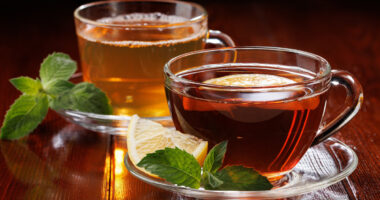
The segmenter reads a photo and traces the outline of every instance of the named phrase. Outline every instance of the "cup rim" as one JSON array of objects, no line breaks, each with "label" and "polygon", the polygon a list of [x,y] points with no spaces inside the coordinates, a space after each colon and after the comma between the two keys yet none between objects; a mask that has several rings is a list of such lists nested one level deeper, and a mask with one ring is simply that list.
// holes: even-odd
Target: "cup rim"
[{"label": "cup rim", "polygon": [[[221,89],[226,90],[250,91],[255,90],[275,90],[279,89],[281,90],[289,88],[290,89],[300,86],[310,84],[322,82],[327,79],[331,79],[331,67],[327,60],[320,56],[312,53],[300,50],[288,48],[268,46],[242,46],[238,47],[227,47],[210,49],[206,49],[195,51],[190,52],[182,54],[171,59],[165,64],[164,69],[164,75],[177,82],[188,84],[192,84],[196,86],[203,86],[209,88]],[[170,69],[170,65],[176,61],[186,57],[198,54],[205,54],[211,52],[217,52],[228,51],[231,50],[261,50],[274,51],[294,53],[300,55],[310,57],[319,61],[325,64],[326,70],[322,73],[317,73],[316,76],[308,80],[303,81],[289,84],[269,86],[254,86],[250,87],[217,85],[204,83],[190,80],[185,78],[180,77],[173,73]]]},{"label": "cup rim", "polygon": [[[206,20],[208,16],[207,12],[204,7],[199,4],[192,2],[179,1],[165,0],[118,0],[114,1],[100,1],[84,4],[76,8],[74,12],[74,18],[84,23],[92,25],[99,27],[120,28],[137,28],[142,29],[159,28],[163,28],[178,27],[199,22]],[[197,16],[187,20],[183,22],[175,23],[171,23],[163,25],[124,25],[108,23],[104,23],[98,22],[94,20],[88,19],[84,17],[79,14],[80,11],[97,5],[115,4],[122,3],[127,3],[130,2],[144,2],[161,3],[180,4],[189,5],[196,8],[201,10],[201,14]]]}]

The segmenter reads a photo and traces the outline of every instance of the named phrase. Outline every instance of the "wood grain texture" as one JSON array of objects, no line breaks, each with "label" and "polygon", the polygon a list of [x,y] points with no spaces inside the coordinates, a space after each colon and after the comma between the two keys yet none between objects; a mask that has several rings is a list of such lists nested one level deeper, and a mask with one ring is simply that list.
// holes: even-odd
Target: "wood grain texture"
[{"label": "wood grain texture", "polygon": [[75,125],[61,121],[54,113],[35,132],[22,140],[14,141],[0,141],[0,148],[1,152],[0,159],[0,175],[1,179],[0,184],[1,189],[0,194],[0,199],[102,199],[107,197],[108,193],[107,185],[109,184],[110,170],[107,171],[107,162],[110,140],[110,136],[103,135],[85,130]]},{"label": "wood grain texture", "polygon": [[[333,187],[344,187],[350,199],[362,199],[375,200],[380,199],[380,77],[380,15],[378,11],[379,3],[366,1],[324,1],[320,0],[306,1],[224,1],[198,0],[209,12],[209,28],[220,30],[230,35],[238,45],[264,45],[294,48],[311,52],[320,55],[328,60],[333,68],[350,71],[359,79],[364,89],[365,100],[362,109],[356,117],[335,136],[355,150],[359,158],[358,168],[348,179]],[[125,154],[126,146],[119,137],[111,137],[91,132],[65,122],[57,115],[51,111],[45,121],[30,136],[18,141],[0,141],[0,199],[179,199],[183,198],[149,186],[129,175],[120,165],[120,154]],[[24,75],[34,77],[38,75],[39,64],[46,55],[54,51],[61,51],[70,54],[75,60],[79,59],[72,12],[78,5],[89,1],[83,0],[58,0],[52,1],[8,2],[2,6],[4,11],[0,13],[1,18],[4,19],[0,33],[0,56],[1,60],[0,89],[2,95],[0,107],[0,120],[19,93],[8,82],[9,78]],[[331,96],[329,100],[329,112],[330,118],[337,111],[342,99],[337,96]],[[328,188],[310,195],[324,195],[332,189]]]},{"label": "wood grain texture", "polygon": [[[0,178],[0,199],[102,199],[108,197],[108,183],[110,175],[105,162],[109,152],[110,136],[102,135],[88,131],[72,124],[67,123],[54,112],[50,112],[42,124],[30,135],[19,141],[0,141]],[[3,121],[4,114],[11,104],[20,94],[16,89],[12,87],[8,80],[13,77],[24,75],[33,77],[37,77],[40,63],[47,54],[57,51],[65,52],[71,55],[74,59],[78,60],[76,42],[73,22],[72,11],[76,5],[62,2],[41,4],[23,2],[13,3],[3,5],[4,10],[0,15],[2,19],[6,19],[1,32],[0,56],[1,60],[0,89],[2,93],[0,108],[0,120]]]},{"label": "wood grain texture", "polygon": [[128,172],[124,165],[124,157],[127,151],[126,137],[120,136],[114,136],[113,138],[112,147],[113,151],[111,154],[113,155],[112,166],[111,189],[112,187],[110,199],[119,200],[124,199],[129,200],[142,199],[140,200],[163,199],[175,199],[176,195],[154,187],[144,183],[138,179]]}]

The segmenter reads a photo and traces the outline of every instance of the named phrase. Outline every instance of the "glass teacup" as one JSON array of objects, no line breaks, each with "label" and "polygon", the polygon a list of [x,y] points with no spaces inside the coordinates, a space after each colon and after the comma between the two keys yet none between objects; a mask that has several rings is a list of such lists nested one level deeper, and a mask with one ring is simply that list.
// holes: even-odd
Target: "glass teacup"
[{"label": "glass teacup", "polygon": [[[310,146],[321,142],[333,134],[349,121],[359,110],[363,100],[362,88],[356,79],[348,72],[337,70],[331,70],[329,63],[323,58],[317,55],[302,51],[291,49],[272,47],[243,47],[239,48],[228,48],[196,51],[181,55],[170,60],[165,66],[165,88],[169,106],[175,126],[178,130],[195,135],[208,141],[211,147],[224,140],[229,140],[224,165],[242,165],[253,168],[271,178],[276,178],[290,171],[298,162]],[[330,88],[339,85],[344,86],[347,90],[348,104],[338,116],[326,125],[322,125],[322,120],[324,115]],[[241,85],[234,83],[247,81],[251,84],[256,81],[255,85]]]},{"label": "glass teacup", "polygon": [[194,3],[161,0],[161,1],[138,1],[104,1],[85,4],[75,10],[75,16],[76,30],[78,37],[82,71],[84,80],[93,83],[105,92],[110,99],[116,115],[128,115],[137,114],[143,117],[157,117],[169,115],[163,85],[162,68],[169,59],[180,54],[204,48],[209,38],[217,39],[220,45],[234,46],[233,41],[226,35],[217,31],[208,30],[207,21],[208,16],[204,8]]}]

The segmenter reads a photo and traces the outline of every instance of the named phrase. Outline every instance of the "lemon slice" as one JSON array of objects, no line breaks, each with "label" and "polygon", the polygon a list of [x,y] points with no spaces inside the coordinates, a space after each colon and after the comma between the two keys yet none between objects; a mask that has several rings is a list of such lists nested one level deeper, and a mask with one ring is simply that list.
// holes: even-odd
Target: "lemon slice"
[{"label": "lemon slice", "polygon": [[[131,118],[127,134],[127,141],[128,153],[129,157],[133,164],[137,167],[137,163],[139,163],[148,153],[152,153],[156,151],[168,147],[172,148],[177,147],[184,150],[189,153],[193,155],[200,164],[202,164],[206,156],[208,147],[208,142],[191,135],[182,133],[173,129],[167,128],[156,122],[146,119],[140,118],[136,115],[131,117]],[[152,176],[157,177],[156,175],[151,174],[143,169],[139,168],[142,171]]]},{"label": "lemon slice", "polygon": [[211,79],[204,81],[204,83],[217,85],[228,86],[253,87],[275,86],[290,84],[295,83],[297,83],[296,82],[290,79],[283,77],[274,75],[264,74],[235,74],[233,75],[229,75],[221,77]]},{"label": "lemon slice", "polygon": [[[296,85],[284,90],[279,90],[271,93],[267,92],[263,92],[261,98],[268,98],[267,103],[245,104],[241,104],[240,106],[256,107],[269,109],[290,110],[295,110],[316,109],[320,102],[320,99],[318,95],[310,98],[299,98],[293,101],[283,102],[280,100],[271,100],[270,98],[275,98],[288,97],[285,95],[294,95],[303,94],[305,88],[301,85]],[[267,74],[233,74],[207,80],[202,83],[225,86],[250,87],[278,86],[292,84],[302,80],[293,80],[285,77]],[[231,105],[227,104],[224,102],[209,102],[208,104],[198,101],[191,101],[185,96],[183,100],[184,109],[195,111],[202,111],[217,110],[230,111]],[[205,86],[201,86],[199,90],[210,91],[223,91],[223,89],[217,88],[212,88]],[[247,102],[254,102],[258,99],[251,98],[247,97]],[[241,90],[236,88],[235,92],[239,92]],[[260,92],[256,92],[257,95],[260,95]],[[257,101],[263,101],[262,99]],[[248,92],[244,90],[243,92]]]}]

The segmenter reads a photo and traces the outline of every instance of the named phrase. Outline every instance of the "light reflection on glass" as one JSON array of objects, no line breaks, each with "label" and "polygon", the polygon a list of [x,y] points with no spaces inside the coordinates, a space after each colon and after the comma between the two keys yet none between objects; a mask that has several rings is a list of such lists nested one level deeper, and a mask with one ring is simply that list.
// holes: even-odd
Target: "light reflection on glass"
[{"label": "light reflection on glass", "polygon": [[113,192],[114,199],[130,199],[130,195],[128,189],[128,172],[124,165],[124,157],[126,153],[126,149],[119,148],[115,148],[114,153],[114,194]]},{"label": "light reflection on glass", "polygon": [[111,156],[107,155],[105,160],[104,175],[103,187],[101,188],[105,188],[102,191],[102,195],[103,199],[105,199],[109,196],[109,192],[110,192],[108,189],[109,182],[108,178],[109,174],[108,172],[110,171],[110,157]]},{"label": "light reflection on glass", "polygon": [[124,149],[116,148],[114,151],[115,167],[115,174],[116,176],[119,175],[123,174],[124,170],[125,172],[124,161],[125,151]]}]

